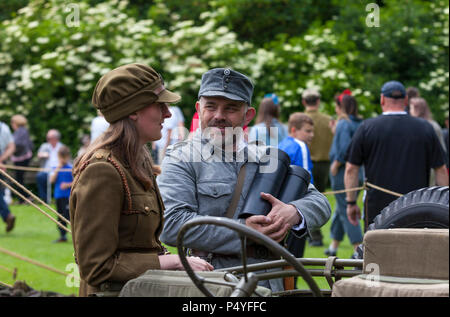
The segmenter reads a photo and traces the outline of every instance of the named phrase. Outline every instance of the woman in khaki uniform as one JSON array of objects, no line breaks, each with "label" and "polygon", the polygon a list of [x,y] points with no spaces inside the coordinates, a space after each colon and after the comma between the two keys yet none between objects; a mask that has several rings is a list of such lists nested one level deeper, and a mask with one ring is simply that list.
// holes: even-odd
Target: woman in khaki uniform
[{"label": "woman in khaki uniform", "polygon": [[[81,275],[80,296],[87,296],[119,286],[150,269],[183,270],[178,255],[167,254],[159,239],[163,224],[163,214],[164,206],[156,182],[150,156],[146,143],[160,139],[163,120],[171,116],[167,105],[181,100],[179,96],[165,89],[161,76],[150,67],[139,64],[131,64],[122,66],[107,73],[100,79],[95,88],[92,100],[95,107],[101,111],[110,126],[87,150],[74,164],[74,182],[70,199],[70,214],[75,255]],[[212,270],[213,266],[197,257],[188,257],[189,262],[195,270]]]}]

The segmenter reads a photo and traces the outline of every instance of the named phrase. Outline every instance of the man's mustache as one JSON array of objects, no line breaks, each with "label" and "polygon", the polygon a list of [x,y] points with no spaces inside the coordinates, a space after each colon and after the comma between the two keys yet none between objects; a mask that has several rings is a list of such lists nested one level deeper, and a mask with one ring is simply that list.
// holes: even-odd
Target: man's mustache
[{"label": "man's mustache", "polygon": [[219,128],[232,127],[232,123],[228,121],[224,120],[213,120],[209,122],[208,123],[208,127],[217,127]]}]

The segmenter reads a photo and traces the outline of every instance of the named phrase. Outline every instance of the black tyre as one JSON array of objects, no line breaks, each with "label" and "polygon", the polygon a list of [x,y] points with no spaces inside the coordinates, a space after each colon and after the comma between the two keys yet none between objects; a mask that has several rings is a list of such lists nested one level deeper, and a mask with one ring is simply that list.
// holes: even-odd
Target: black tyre
[{"label": "black tyre", "polygon": [[[369,225],[368,230],[386,229],[393,228],[449,228],[449,187],[438,187],[436,186],[413,191],[397,199],[384,208],[379,215],[375,217],[374,222]],[[363,259],[363,244],[357,247],[357,258]]]},{"label": "black tyre", "polygon": [[394,201],[384,208],[378,216],[376,216],[373,223],[369,225],[368,230],[396,228],[449,228],[449,187],[436,187],[424,188],[410,192]]}]

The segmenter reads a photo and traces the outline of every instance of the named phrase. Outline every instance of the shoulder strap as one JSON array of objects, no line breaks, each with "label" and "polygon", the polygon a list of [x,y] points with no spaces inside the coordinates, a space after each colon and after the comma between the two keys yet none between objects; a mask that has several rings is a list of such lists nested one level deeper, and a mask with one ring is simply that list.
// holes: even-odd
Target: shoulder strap
[{"label": "shoulder strap", "polygon": [[243,184],[245,179],[246,169],[247,162],[245,162],[243,166],[241,168],[239,172],[237,181],[235,189],[232,197],[231,202],[227,210],[226,215],[227,218],[233,218],[240,198],[240,195],[242,191]]},{"label": "shoulder strap", "polygon": [[131,195],[127,180],[125,174],[120,166],[116,161],[111,158],[111,154],[109,150],[99,149],[93,155],[89,160],[85,161],[78,171],[77,175],[74,175],[74,180],[72,186],[72,191],[77,184],[80,177],[85,168],[93,161],[101,161],[108,162],[115,168],[119,175],[121,179],[125,195],[125,198],[127,201],[128,210],[123,212],[123,213],[127,214],[132,213],[132,202]]}]

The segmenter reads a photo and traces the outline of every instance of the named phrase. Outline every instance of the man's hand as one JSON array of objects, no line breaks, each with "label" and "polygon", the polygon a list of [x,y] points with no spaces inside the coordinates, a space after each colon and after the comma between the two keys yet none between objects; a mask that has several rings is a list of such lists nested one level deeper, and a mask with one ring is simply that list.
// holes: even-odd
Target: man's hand
[{"label": "man's hand", "polygon": [[331,165],[330,170],[332,176],[336,176],[339,170],[340,165],[338,161],[335,160]]},{"label": "man's hand", "polygon": [[250,217],[246,219],[246,225],[269,237],[278,242],[282,240],[284,237],[288,228],[283,227],[282,218],[275,222],[271,221],[273,220],[267,216],[263,216],[255,215]]},{"label": "man's hand", "polygon": [[301,221],[300,216],[295,207],[284,203],[269,194],[261,193],[261,197],[272,204],[272,208],[267,216],[252,216],[246,219],[246,225],[268,236],[277,242],[280,242],[285,236],[290,228]]},{"label": "man's hand", "polygon": [[347,205],[347,216],[350,223],[356,226],[359,225],[359,221],[361,217],[361,212],[359,207],[355,204],[356,205]]},{"label": "man's hand", "polygon": [[268,215],[273,221],[277,221],[278,219],[282,219],[284,224],[288,224],[289,228],[298,224],[301,222],[301,218],[296,208],[292,205],[284,203],[273,196],[269,194],[265,193],[261,193],[261,197],[267,201],[272,204],[272,208]]}]

